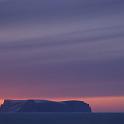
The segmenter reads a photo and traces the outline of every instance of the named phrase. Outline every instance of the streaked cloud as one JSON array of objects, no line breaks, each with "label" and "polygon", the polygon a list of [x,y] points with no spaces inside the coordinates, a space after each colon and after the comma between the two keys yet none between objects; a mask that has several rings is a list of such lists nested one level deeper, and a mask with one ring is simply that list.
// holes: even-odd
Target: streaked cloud
[{"label": "streaked cloud", "polygon": [[20,95],[21,91],[17,91],[18,87],[24,89],[24,94],[35,96],[56,96],[57,91],[62,91],[57,96],[71,96],[77,97],[82,95],[87,96],[104,96],[102,95],[110,96],[114,95],[115,96],[124,95],[123,89],[124,85],[123,81],[124,81],[123,75],[124,71],[123,67],[124,57],[124,18],[123,9],[124,2],[121,0],[96,0],[92,1],[88,0],[37,0],[10,0],[6,1],[2,0],[0,4],[0,61],[1,89],[7,89],[0,91],[1,94],[6,97],[9,93]]}]

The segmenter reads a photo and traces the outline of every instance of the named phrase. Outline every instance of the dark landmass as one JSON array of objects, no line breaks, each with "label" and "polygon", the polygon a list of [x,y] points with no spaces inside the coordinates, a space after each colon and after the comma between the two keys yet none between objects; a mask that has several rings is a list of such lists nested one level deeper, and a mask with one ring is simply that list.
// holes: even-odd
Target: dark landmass
[{"label": "dark landmass", "polygon": [[51,113],[9,113],[5,112],[7,113],[0,113],[0,124],[124,124],[124,113],[101,113],[103,114],[97,113],[80,113],[82,112],[76,113],[59,112],[61,113],[54,112],[56,113],[49,112]]},{"label": "dark landmass", "polygon": [[2,104],[0,108],[0,112],[91,112],[91,107],[86,103],[82,101],[65,101],[59,102],[44,100],[5,100],[3,104]]}]

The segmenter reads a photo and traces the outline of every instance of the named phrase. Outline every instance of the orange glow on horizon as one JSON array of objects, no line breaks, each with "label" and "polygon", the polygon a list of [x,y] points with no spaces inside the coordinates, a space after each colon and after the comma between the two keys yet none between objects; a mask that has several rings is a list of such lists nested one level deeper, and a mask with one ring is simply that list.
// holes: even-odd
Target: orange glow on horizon
[{"label": "orange glow on horizon", "polygon": [[[38,99],[42,99],[56,101],[72,100],[79,100],[84,101],[89,104],[90,104],[91,108],[92,108],[93,112],[124,112],[124,96],[118,96],[120,97],[116,96],[113,96],[109,97],[87,97],[81,98],[83,97],[77,98],[70,97],[56,98],[36,98]],[[4,100],[0,99],[0,104],[2,104]],[[24,98],[27,99],[34,99],[32,98]]]},{"label": "orange glow on horizon", "polygon": [[109,112],[107,111],[112,112],[124,112],[124,96],[114,96],[110,97],[100,97],[86,98],[83,100],[90,104],[93,109],[94,112]]},{"label": "orange glow on horizon", "polygon": [[3,104],[4,100],[2,99],[0,99],[0,105]]}]

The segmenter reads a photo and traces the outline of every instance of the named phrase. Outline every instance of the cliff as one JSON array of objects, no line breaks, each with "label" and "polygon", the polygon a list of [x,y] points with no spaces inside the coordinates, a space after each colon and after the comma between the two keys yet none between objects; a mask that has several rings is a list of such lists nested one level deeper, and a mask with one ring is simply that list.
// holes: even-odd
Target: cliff
[{"label": "cliff", "polygon": [[2,104],[0,108],[0,112],[91,112],[91,107],[87,103],[80,101],[66,101],[58,102],[43,100],[5,100],[3,104]]}]

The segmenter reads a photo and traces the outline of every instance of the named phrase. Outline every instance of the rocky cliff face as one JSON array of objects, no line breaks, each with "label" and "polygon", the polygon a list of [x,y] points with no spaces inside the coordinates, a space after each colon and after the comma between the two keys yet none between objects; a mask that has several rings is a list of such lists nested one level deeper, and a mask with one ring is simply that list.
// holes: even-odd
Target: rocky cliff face
[{"label": "rocky cliff face", "polygon": [[91,107],[89,106],[90,105],[81,101],[66,101],[58,102],[43,100],[5,100],[3,104],[2,104],[0,108],[0,112],[91,112]]}]

